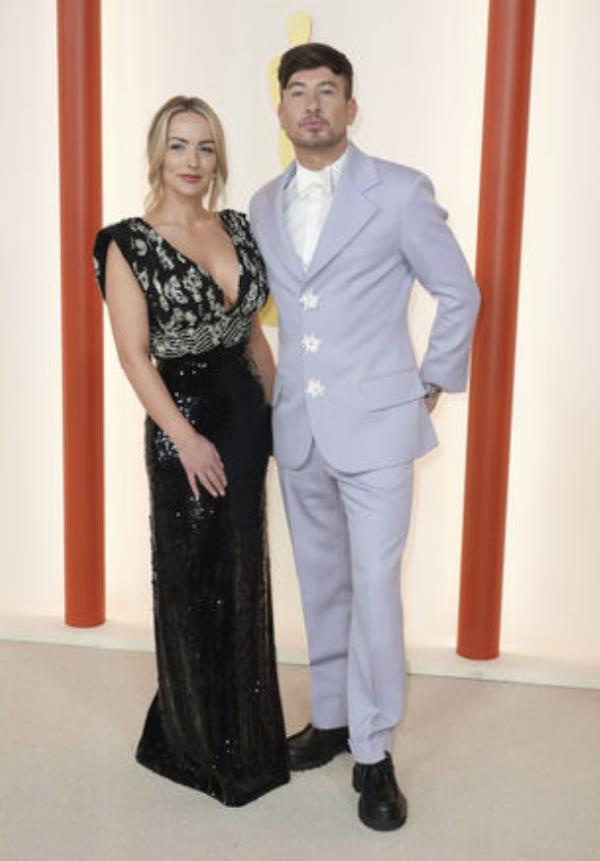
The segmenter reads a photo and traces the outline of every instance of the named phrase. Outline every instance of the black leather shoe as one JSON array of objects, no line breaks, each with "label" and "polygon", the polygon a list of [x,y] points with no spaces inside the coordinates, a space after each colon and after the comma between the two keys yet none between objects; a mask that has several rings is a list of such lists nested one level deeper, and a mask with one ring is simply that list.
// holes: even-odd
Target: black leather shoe
[{"label": "black leather shoe", "polygon": [[291,771],[300,771],[307,770],[324,765],[341,752],[348,751],[348,727],[343,727],[328,729],[317,729],[310,722],[304,729],[288,738],[289,762]]},{"label": "black leather shoe", "polygon": [[407,801],[397,784],[395,777],[393,762],[390,754],[386,752],[384,759],[374,764],[355,764],[353,771],[353,787],[356,791],[361,793],[358,805],[358,817],[367,826],[375,830],[382,831],[394,830],[401,827],[405,823],[407,816]]}]

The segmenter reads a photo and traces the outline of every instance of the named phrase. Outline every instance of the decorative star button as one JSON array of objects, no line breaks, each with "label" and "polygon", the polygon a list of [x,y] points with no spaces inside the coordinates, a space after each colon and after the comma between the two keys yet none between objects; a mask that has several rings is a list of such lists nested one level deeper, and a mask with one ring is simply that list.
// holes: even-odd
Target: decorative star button
[{"label": "decorative star button", "polygon": [[312,334],[305,334],[302,339],[302,347],[306,353],[315,353],[318,351],[321,341],[322,340]]},{"label": "decorative star button", "polygon": [[319,299],[318,295],[313,292],[311,288],[309,288],[302,293],[299,300],[303,307],[305,311],[313,310],[317,308],[319,303]]},{"label": "decorative star button", "polygon": [[325,387],[319,379],[313,378],[308,380],[306,391],[306,395],[307,394],[314,398],[317,397],[323,396],[325,392]]}]

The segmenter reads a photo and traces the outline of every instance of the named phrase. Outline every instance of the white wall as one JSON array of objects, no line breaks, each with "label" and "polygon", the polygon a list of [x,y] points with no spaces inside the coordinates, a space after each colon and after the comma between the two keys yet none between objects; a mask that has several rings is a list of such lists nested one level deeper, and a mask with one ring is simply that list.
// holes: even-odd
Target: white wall
[{"label": "white wall", "polygon": [[[583,662],[600,659],[594,609],[600,596],[595,570],[594,520],[599,511],[597,438],[600,403],[596,393],[593,328],[600,309],[597,290],[598,168],[594,159],[599,126],[592,109],[597,84],[600,7],[592,0],[541,0],[538,6],[520,314],[506,564],[503,649],[528,655]],[[10,71],[12,112],[23,133],[25,175],[10,171],[9,206],[3,209],[3,237],[11,235],[2,304],[2,379],[9,418],[3,425],[3,456],[9,481],[3,483],[1,521],[8,534],[3,555],[8,564],[0,588],[5,612],[61,612],[59,307],[56,160],[54,3],[38,1],[37,51],[28,50],[26,61],[17,54],[18,39],[5,37],[3,61]],[[268,59],[287,47],[287,16],[299,7],[288,0],[230,0],[226,7],[180,0],[105,0],[103,11],[105,221],[140,212],[145,189],[144,135],[157,105],[175,93],[203,95],[217,108],[226,126],[232,171],[228,204],[245,209],[252,190],[278,172],[277,131],[266,81]],[[421,168],[431,175],[467,258],[474,265],[487,8],[481,0],[375,0],[367,8],[356,0],[302,3],[301,8],[313,17],[313,39],[331,42],[347,52],[356,66],[359,113],[353,139],[367,151]],[[443,399],[434,418],[442,445],[418,464],[414,514],[403,574],[408,649],[453,647],[455,640],[467,399],[461,395]],[[108,334],[106,368],[108,612],[111,618],[150,622],[150,603],[146,484],[142,460],[142,415],[115,360]],[[279,654],[302,655],[304,639],[296,582],[275,476],[271,474],[271,535]],[[423,350],[433,308],[428,296],[416,291],[411,316],[417,351]],[[2,6],[13,31],[28,34],[29,10],[14,0]],[[13,247],[27,250],[28,276],[12,254]],[[13,137],[4,137],[5,165],[15,159]],[[24,288],[33,299],[24,323],[22,297]],[[12,424],[19,411],[27,414],[23,427]]]},{"label": "white wall", "polygon": [[62,613],[62,417],[61,388],[57,106],[55,4],[46,0],[31,0],[27,4],[12,0],[0,4],[0,89],[3,119],[0,146],[2,197],[0,208],[0,381],[1,400],[0,439],[0,613]]},{"label": "white wall", "polygon": [[600,386],[598,347],[600,328],[600,168],[600,119],[597,108],[600,85],[600,5],[594,0],[543,0],[538,9],[533,76],[520,297],[506,554],[503,647],[509,650],[600,664],[600,560],[597,547],[600,518]]}]

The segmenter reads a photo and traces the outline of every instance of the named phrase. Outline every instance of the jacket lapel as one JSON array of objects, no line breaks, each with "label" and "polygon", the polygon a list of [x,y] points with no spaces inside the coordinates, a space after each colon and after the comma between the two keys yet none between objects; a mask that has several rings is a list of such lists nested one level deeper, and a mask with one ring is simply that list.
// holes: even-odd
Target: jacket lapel
[{"label": "jacket lapel", "polygon": [[334,194],[331,206],[314,254],[306,274],[306,279],[311,279],[348,245],[378,211],[378,206],[366,197],[364,192],[379,182],[379,177],[374,160],[360,151],[357,147],[350,143],[348,149],[347,159]]},{"label": "jacket lapel", "polygon": [[271,253],[279,259],[296,279],[305,281],[305,272],[301,261],[296,252],[285,223],[284,214],[284,195],[285,189],[295,174],[296,164],[292,163],[273,185],[269,196],[265,201],[260,219],[263,228],[262,233],[262,241],[268,245]]}]

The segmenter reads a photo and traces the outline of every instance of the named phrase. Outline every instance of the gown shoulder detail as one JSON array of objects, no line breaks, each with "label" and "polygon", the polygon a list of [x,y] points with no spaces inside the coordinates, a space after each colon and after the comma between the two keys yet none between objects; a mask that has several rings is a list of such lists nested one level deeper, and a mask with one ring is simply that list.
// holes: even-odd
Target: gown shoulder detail
[{"label": "gown shoulder detail", "polygon": [[140,234],[136,224],[137,218],[128,218],[106,226],[98,231],[94,242],[93,257],[96,279],[103,298],[106,298],[106,264],[108,249],[112,240],[116,243],[121,253],[131,268],[142,290],[146,293],[148,284],[139,279],[136,263],[137,258],[144,256],[148,251],[144,236]]}]

